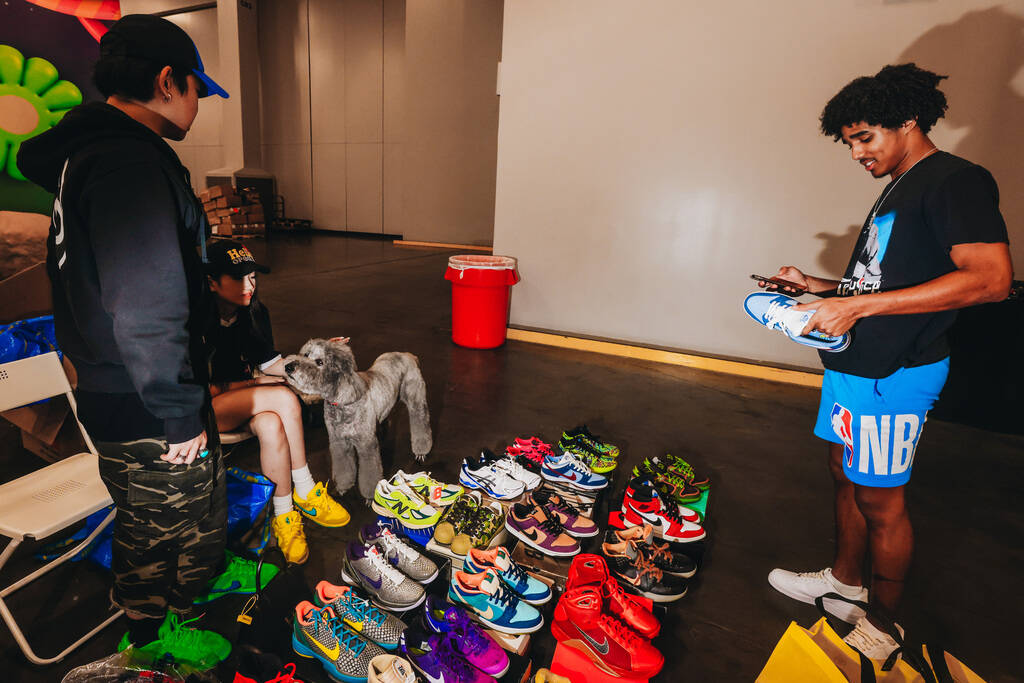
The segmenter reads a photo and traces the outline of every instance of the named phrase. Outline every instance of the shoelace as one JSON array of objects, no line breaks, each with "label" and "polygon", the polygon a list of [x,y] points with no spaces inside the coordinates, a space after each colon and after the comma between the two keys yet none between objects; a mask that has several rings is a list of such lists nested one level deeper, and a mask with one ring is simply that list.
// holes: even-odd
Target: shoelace
[{"label": "shoelace", "polygon": [[205,635],[201,630],[193,628],[185,628],[186,624],[200,620],[204,615],[178,623],[179,616],[170,612],[169,621],[171,629],[167,636],[161,639],[166,644],[168,641],[188,647],[198,647]]},{"label": "shoelace", "polygon": [[641,552],[637,551],[636,557],[633,564],[638,571],[639,576],[649,575],[655,581],[661,581],[663,577],[663,572],[651,562],[645,558]]},{"label": "shoelace", "polygon": [[777,301],[772,301],[769,306],[764,316],[765,325],[771,328],[786,331],[786,323],[784,319],[785,315],[789,310],[790,306],[784,305]]},{"label": "shoelace", "polygon": [[548,505],[569,517],[577,517],[581,514],[579,510],[559,496],[553,494],[548,500]]},{"label": "shoelace", "polygon": [[346,593],[347,599],[338,597],[336,601],[357,619],[371,621],[378,625],[382,624],[386,619],[386,615],[376,608],[371,605],[369,601],[358,596],[351,589]]},{"label": "shoelace", "polygon": [[466,622],[462,623],[456,630],[462,644],[470,654],[477,654],[486,648],[489,644],[488,640],[484,634],[471,622]]},{"label": "shoelace", "polygon": [[380,537],[387,553],[395,552],[402,555],[408,560],[413,561],[419,557],[419,554],[406,544],[392,532],[389,529],[383,528]]},{"label": "shoelace", "polygon": [[605,626],[607,630],[611,632],[613,636],[622,641],[626,641],[631,643],[639,640],[641,638],[632,629],[616,618],[606,614],[602,614],[599,619],[599,623]]},{"label": "shoelace", "polygon": [[516,594],[499,583],[495,592],[491,597],[491,600],[495,602],[504,609],[514,608],[520,600]]},{"label": "shoelace", "polygon": [[668,549],[668,544],[656,544],[651,543],[646,544],[650,557],[649,559],[654,560],[660,559],[670,564],[674,559],[674,557]]},{"label": "shoelace", "polygon": [[563,461],[567,462],[570,468],[575,470],[583,474],[591,474],[591,469],[576,456],[568,452],[565,452],[562,457]]},{"label": "shoelace", "polygon": [[545,514],[544,519],[539,522],[539,526],[547,533],[557,536],[565,532],[564,526],[555,519]]},{"label": "shoelace", "polygon": [[396,585],[402,583],[405,579],[405,575],[389,564],[374,546],[366,553],[366,557],[370,558],[371,565],[379,571],[382,575],[387,577],[390,581]]},{"label": "shoelace", "polygon": [[498,462],[506,463],[505,464],[509,474],[515,479],[520,479],[527,475],[525,468],[513,459],[503,459]]},{"label": "shoelace", "polygon": [[351,652],[357,659],[366,647],[366,641],[361,638],[353,631],[347,628],[341,617],[336,616],[332,618],[327,617],[329,625],[339,644]]},{"label": "shoelace", "polygon": [[681,516],[678,505],[674,502],[668,501],[659,497],[661,504],[661,509],[667,518],[671,521],[681,526],[682,526],[684,521]]},{"label": "shoelace", "polygon": [[520,565],[518,565],[510,556],[509,561],[510,564],[507,572],[516,584],[526,583],[527,577],[525,572]]},{"label": "shoelace", "polygon": [[294,663],[287,663],[282,669],[276,677],[267,681],[266,683],[304,683],[299,679],[294,677],[296,668]]}]

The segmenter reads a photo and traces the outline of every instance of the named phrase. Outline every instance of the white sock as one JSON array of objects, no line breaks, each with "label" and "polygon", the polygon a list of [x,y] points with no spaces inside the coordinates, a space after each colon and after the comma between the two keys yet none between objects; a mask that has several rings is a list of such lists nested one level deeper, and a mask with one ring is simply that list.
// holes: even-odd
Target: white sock
[{"label": "white sock", "polygon": [[282,514],[285,514],[293,510],[292,499],[291,495],[289,494],[284,496],[273,496],[272,501],[273,501],[274,515],[276,517]]},{"label": "white sock", "polygon": [[302,499],[306,499],[315,486],[315,482],[311,474],[307,463],[301,468],[292,470],[292,474],[293,488],[297,496]]}]

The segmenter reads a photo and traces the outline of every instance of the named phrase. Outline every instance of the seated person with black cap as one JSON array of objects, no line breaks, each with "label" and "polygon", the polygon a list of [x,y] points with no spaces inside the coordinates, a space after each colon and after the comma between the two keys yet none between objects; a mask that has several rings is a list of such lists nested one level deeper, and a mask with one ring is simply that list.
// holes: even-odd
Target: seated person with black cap
[{"label": "seated person with black cap", "polygon": [[204,337],[210,356],[211,391],[218,429],[223,433],[246,425],[259,438],[261,467],[264,474],[275,484],[272,529],[281,550],[288,562],[303,563],[309,555],[300,514],[322,526],[339,527],[348,523],[350,517],[347,511],[327,493],[325,485],[312,479],[306,459],[301,409],[298,398],[284,381],[284,360],[274,348],[269,312],[256,296],[256,272],[269,272],[268,268],[257,263],[248,248],[234,240],[218,240],[208,245],[207,278],[215,301],[205,322]]}]

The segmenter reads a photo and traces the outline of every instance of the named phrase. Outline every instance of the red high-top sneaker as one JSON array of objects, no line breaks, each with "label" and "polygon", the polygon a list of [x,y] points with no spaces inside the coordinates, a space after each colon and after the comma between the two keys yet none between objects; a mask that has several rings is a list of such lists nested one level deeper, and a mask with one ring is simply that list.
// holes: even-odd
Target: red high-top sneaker
[{"label": "red high-top sneaker", "polygon": [[[697,524],[701,524],[702,520],[700,514],[690,508],[675,502],[669,498],[661,496],[664,506],[670,509],[674,507],[677,511],[680,518],[684,521]],[[638,489],[641,491],[641,496],[645,498],[648,495],[642,492],[646,489],[651,489],[657,494],[657,490],[649,478],[642,476],[640,477],[635,477],[628,482],[626,490],[625,497],[636,497]]]},{"label": "red high-top sneaker", "polygon": [[572,562],[566,584],[566,591],[585,586],[590,586],[600,590],[603,597],[606,611],[628,624],[643,637],[650,639],[655,637],[660,631],[660,623],[650,610],[635,596],[626,593],[616,579],[610,575],[606,561],[603,557],[592,554],[579,554]]},{"label": "red high-top sneaker", "polygon": [[664,501],[655,489],[643,478],[635,478],[630,483],[625,493],[621,508],[623,520],[626,526],[641,526],[646,522],[652,525],[655,535],[667,541],[687,543],[702,540],[707,536],[704,528],[699,524],[683,519],[679,511],[680,506],[672,502]]},{"label": "red high-top sneaker", "polygon": [[612,676],[630,676],[646,679],[658,674],[664,663],[664,657],[657,649],[616,618],[604,612],[601,593],[593,587],[585,586],[568,591],[563,595],[555,609],[551,630],[556,639],[565,646],[575,649],[589,658],[598,668]]}]

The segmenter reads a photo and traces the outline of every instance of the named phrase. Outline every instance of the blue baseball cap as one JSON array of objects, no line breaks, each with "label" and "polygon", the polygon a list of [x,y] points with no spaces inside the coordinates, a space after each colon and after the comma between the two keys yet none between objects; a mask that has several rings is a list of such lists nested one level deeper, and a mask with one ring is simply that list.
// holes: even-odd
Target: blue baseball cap
[{"label": "blue baseball cap", "polygon": [[132,14],[123,17],[112,25],[100,40],[100,58],[118,56],[145,59],[159,64],[190,70],[200,81],[200,97],[215,95],[225,98],[229,97],[228,93],[206,73],[197,48],[186,32],[175,24],[163,18],[146,14]]}]

